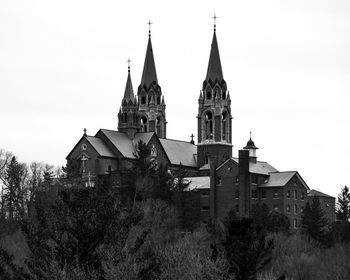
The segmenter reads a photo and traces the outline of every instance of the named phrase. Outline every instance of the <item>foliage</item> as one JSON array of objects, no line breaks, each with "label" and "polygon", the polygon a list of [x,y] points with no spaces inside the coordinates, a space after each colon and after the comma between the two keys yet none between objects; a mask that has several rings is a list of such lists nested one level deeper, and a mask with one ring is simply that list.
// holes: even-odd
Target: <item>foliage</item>
[{"label": "foliage", "polygon": [[311,238],[323,245],[329,244],[328,221],[325,216],[324,212],[321,206],[319,199],[315,196],[313,196],[311,203],[307,202],[302,217],[301,221],[302,227],[302,232],[307,235]]},{"label": "foliage", "polygon": [[241,279],[256,279],[257,272],[263,268],[270,260],[270,256],[273,245],[273,240],[266,240],[266,235],[260,226],[256,226],[253,224],[253,220],[247,218],[235,219],[229,214],[227,218],[224,222],[226,233],[223,245],[225,252],[225,256],[230,266],[230,272],[235,274],[238,280]]},{"label": "foliage", "polygon": [[350,196],[349,189],[347,186],[343,186],[345,187],[341,190],[341,192],[338,196],[338,198],[336,214],[337,219],[341,221],[348,222],[350,218]]}]

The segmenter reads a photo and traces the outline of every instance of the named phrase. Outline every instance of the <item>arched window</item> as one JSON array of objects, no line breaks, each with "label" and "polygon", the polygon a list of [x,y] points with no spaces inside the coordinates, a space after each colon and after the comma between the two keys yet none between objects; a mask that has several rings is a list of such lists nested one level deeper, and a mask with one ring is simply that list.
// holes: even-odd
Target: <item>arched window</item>
[{"label": "arched window", "polygon": [[208,152],[205,156],[205,164],[209,164],[209,155]]},{"label": "arched window", "polygon": [[159,137],[161,133],[161,122],[160,117],[157,117],[156,122],[156,132]]},{"label": "arched window", "polygon": [[206,95],[206,99],[209,100],[211,99],[211,91],[209,90],[207,90]]},{"label": "arched window", "polygon": [[147,132],[147,118],[143,116],[142,118],[141,116],[141,132]]},{"label": "arched window", "polygon": [[226,92],[224,90],[222,93],[222,99],[225,100],[226,98]]},{"label": "arched window", "polygon": [[212,114],[211,112],[207,112],[205,115],[205,139],[213,139],[213,119]]},{"label": "arched window", "polygon": [[152,99],[152,96],[150,94],[148,97],[148,104],[150,104]]},{"label": "arched window", "polygon": [[127,118],[127,113],[123,113],[122,118],[122,122],[125,123],[128,121]]},{"label": "arched window", "polygon": [[158,96],[157,99],[157,104],[159,105],[161,101],[160,100],[160,96]]},{"label": "arched window", "polygon": [[141,104],[146,104],[146,97],[143,95],[141,98]]},{"label": "arched window", "polygon": [[223,112],[222,115],[222,140],[227,140],[227,112]]},{"label": "arched window", "polygon": [[216,87],[214,91],[214,99],[221,97],[219,95],[219,91],[217,87]]}]

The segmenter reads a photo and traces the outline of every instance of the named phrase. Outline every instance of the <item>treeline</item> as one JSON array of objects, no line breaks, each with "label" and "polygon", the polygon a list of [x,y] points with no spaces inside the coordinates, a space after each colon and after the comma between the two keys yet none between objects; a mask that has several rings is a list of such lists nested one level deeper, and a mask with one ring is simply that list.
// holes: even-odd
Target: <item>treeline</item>
[{"label": "treeline", "polygon": [[[13,204],[11,217],[8,201],[5,205],[4,223],[0,227],[13,219],[21,230],[6,237],[6,242],[0,242],[0,271],[1,279],[143,279],[293,279],[328,279],[325,270],[315,268],[321,264],[330,274],[335,272],[329,267],[331,258],[341,261],[350,257],[350,249],[347,243],[348,239],[350,195],[348,189],[344,188],[338,199],[337,217],[342,220],[332,225],[326,219],[316,199],[306,206],[302,220],[301,234],[291,235],[289,221],[287,217],[277,212],[272,212],[263,204],[254,206],[251,218],[237,218],[234,211],[230,211],[224,221],[218,225],[209,224],[204,227],[197,227],[186,197],[191,193],[185,190],[189,182],[185,181],[186,173],[181,169],[171,172],[166,167],[157,165],[150,156],[150,151],[144,143],[139,142],[130,173],[124,175],[125,184],[123,188],[110,186],[105,178],[101,178],[93,187],[86,188],[78,176],[78,166],[68,163],[58,181],[52,173],[41,173],[40,186],[34,194],[31,201],[33,206],[26,206],[20,211],[21,203]],[[349,279],[350,272],[338,264],[340,279]],[[12,172],[11,159],[4,171],[6,179]],[[16,238],[16,250],[7,246],[12,238]],[[19,261],[19,254],[25,255],[23,262]],[[334,249],[340,253],[334,258]],[[346,248],[340,252],[340,248]]]}]

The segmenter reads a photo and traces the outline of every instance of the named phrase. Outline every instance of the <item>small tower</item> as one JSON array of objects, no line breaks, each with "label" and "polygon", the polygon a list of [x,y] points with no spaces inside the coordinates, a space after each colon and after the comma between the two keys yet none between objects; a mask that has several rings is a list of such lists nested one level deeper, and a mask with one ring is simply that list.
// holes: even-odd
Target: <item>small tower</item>
[{"label": "small tower", "polygon": [[[140,121],[140,132],[155,132],[161,138],[166,138],[166,119],[165,110],[166,106],[162,94],[161,88],[158,83],[155,64],[154,59],[151,38],[151,33],[149,29],[149,35],[143,71],[140,85],[139,85],[137,94],[138,96],[139,111]],[[149,26],[151,25],[151,22],[148,22]]]},{"label": "small tower", "polygon": [[[211,156],[216,156],[218,164],[232,156],[232,133],[231,129],[232,125],[231,106],[231,101],[223,75],[220,58],[216,35],[216,25],[214,22],[214,30],[207,72],[198,100],[199,106],[197,120],[198,118],[198,167],[202,166],[208,163]],[[214,15],[214,20],[217,18]]]},{"label": "small tower", "polygon": [[125,89],[124,96],[122,100],[122,104],[118,114],[118,131],[126,133],[130,139],[133,139],[140,126],[140,119],[138,113],[138,104],[137,99],[134,95],[130,72],[130,58],[128,61],[129,65],[128,66],[128,75]]},{"label": "small tower", "polygon": [[249,152],[249,161],[255,163],[257,162],[256,149],[257,151],[258,147],[256,147],[254,142],[253,141],[251,136],[252,134],[250,131],[250,138],[247,143],[247,145],[242,149],[250,151]]}]

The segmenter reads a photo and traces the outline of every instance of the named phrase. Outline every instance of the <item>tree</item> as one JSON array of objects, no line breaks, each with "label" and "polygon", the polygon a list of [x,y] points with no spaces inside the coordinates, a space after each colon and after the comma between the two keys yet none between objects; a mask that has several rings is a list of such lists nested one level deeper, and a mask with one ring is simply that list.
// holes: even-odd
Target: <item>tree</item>
[{"label": "tree", "polygon": [[2,182],[1,185],[1,191],[0,196],[1,194],[0,201],[0,218],[4,218],[6,213],[5,206],[5,200],[3,199],[4,195],[4,188],[3,184],[5,179],[6,173],[7,172],[5,172],[13,156],[11,152],[6,151],[2,149],[0,149],[0,182]]},{"label": "tree", "polygon": [[17,161],[14,155],[5,172],[4,185],[5,185],[3,198],[7,207],[10,220],[23,218],[25,210],[24,203],[24,197],[25,191],[23,186],[24,180],[27,174],[27,169],[25,164],[21,164],[17,162]]},{"label": "tree", "polygon": [[319,199],[314,195],[311,202],[311,205],[308,201],[303,212],[302,219],[301,218],[302,232],[306,234],[313,239],[319,242],[323,245],[326,245],[329,240],[328,239],[327,233],[328,221],[321,206]]},{"label": "tree", "polygon": [[235,274],[238,280],[255,280],[257,272],[263,268],[270,260],[273,246],[273,240],[267,240],[266,235],[260,226],[255,226],[252,219],[245,218],[239,219],[234,218],[234,215],[229,213],[224,222],[226,231],[225,238],[223,243],[225,252],[226,259],[230,266],[230,272]]},{"label": "tree", "polygon": [[52,182],[55,176],[55,173],[53,169],[55,167],[51,166],[53,165],[45,164],[45,167],[43,171],[43,183],[47,185],[51,185]]},{"label": "tree", "polygon": [[337,219],[341,221],[348,222],[350,218],[350,197],[349,188],[346,186],[344,186],[341,191],[341,192],[338,196],[338,198],[336,214]]}]

